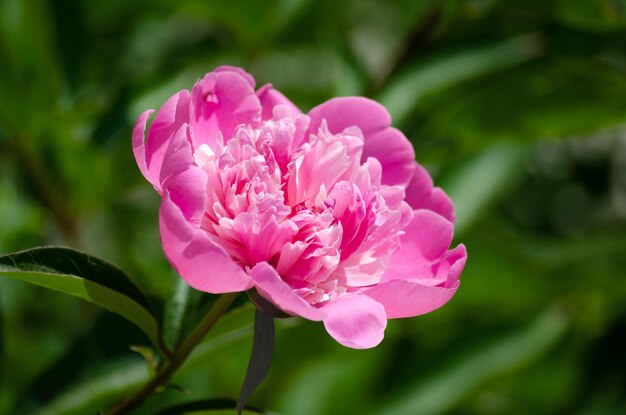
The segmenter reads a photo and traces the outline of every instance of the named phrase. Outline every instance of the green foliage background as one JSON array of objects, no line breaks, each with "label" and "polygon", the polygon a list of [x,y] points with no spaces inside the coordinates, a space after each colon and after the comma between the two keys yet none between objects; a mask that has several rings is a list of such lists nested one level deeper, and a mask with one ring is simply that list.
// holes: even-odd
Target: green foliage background
[{"label": "green foliage background", "polygon": [[[149,298],[160,314],[166,306],[188,311],[187,321],[167,320],[185,329],[212,299],[181,286],[163,256],[158,238],[158,197],[136,168],[130,146],[131,128],[136,117],[220,64],[244,66],[262,83],[271,82],[305,110],[335,95],[366,95],[381,101],[415,146],[417,157],[456,201],[458,219],[456,239],[467,244],[470,257],[457,296],[442,309],[420,318],[390,321],[385,341],[374,350],[356,351],[338,346],[318,324],[292,318],[278,325],[275,361],[269,377],[250,403],[283,414],[626,414],[626,0],[396,0],[79,1],[0,0],[0,254],[49,243],[76,247],[120,265]],[[147,376],[147,364],[127,346],[149,342],[132,324],[79,300],[5,278],[0,281],[0,414],[87,414],[126,395]],[[153,396],[139,413],[151,414],[171,404],[212,397],[237,397],[251,347],[252,310],[245,306],[227,318],[173,380],[190,394],[171,388]]]}]

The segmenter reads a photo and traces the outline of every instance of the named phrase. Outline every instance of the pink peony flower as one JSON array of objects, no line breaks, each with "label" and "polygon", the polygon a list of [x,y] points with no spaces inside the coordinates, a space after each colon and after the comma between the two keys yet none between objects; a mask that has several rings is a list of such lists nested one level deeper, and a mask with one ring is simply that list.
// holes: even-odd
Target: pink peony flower
[{"label": "pink peony flower", "polygon": [[390,124],[390,115],[380,104],[362,97],[334,98],[304,114],[270,84],[255,91],[255,80],[240,68],[220,67],[196,83],[191,91],[183,90],[168,99],[157,113],[145,137],[147,121],[153,110],[141,114],[133,130],[134,155],[142,173],[161,195],[160,228],[164,253],[181,276],[195,289],[212,293],[253,290],[285,313],[323,322],[328,333],[342,345],[354,348],[370,348],[381,342],[388,319],[422,315],[444,305],[455,293],[459,285],[458,279],[467,258],[463,244],[450,250],[454,216],[452,202],[440,188],[435,188],[429,175],[415,160],[413,148],[407,138]]}]

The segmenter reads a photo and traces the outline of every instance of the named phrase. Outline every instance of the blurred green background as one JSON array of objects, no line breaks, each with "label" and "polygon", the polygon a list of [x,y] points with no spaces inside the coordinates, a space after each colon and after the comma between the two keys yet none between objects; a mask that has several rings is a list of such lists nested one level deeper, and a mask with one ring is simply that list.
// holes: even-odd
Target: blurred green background
[{"label": "blurred green background", "polygon": [[[188,309],[191,322],[212,299],[181,287],[162,253],[158,235],[158,196],[138,171],[130,149],[131,128],[137,116],[221,64],[244,66],[261,84],[271,82],[304,110],[336,95],[365,95],[381,101],[415,146],[417,158],[454,199],[457,209],[456,240],[466,243],[470,257],[457,296],[443,308],[420,318],[390,321],[384,342],[374,350],[356,351],[338,346],[319,324],[292,318],[279,324],[275,360],[269,377],[250,403],[283,414],[577,414],[626,414],[626,0],[499,0],[399,1],[371,0],[86,1],[0,0],[0,254],[44,244],[67,244],[121,265],[160,311],[173,291],[178,305]],[[124,320],[73,298],[11,280],[0,280],[0,414],[90,414],[127,394],[147,377],[146,364],[127,345],[148,343],[140,332]],[[151,398],[139,413],[151,414],[171,404],[213,397],[237,397],[251,347],[252,310],[245,305],[227,318],[173,380],[189,394],[170,388]]]}]

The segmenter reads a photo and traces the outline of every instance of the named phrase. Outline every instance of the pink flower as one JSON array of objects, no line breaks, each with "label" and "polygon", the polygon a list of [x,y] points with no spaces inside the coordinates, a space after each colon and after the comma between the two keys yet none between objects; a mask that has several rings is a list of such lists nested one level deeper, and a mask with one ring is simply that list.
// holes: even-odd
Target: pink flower
[{"label": "pink flower", "polygon": [[440,188],[435,188],[428,173],[416,163],[412,145],[401,132],[390,126],[390,115],[380,104],[362,97],[333,98],[305,114],[269,84],[255,91],[255,80],[240,68],[220,67],[196,83],[191,91],[183,90],[171,97],[156,114],[145,138],[147,120],[153,110],[141,114],[133,130],[134,153],[141,172],[161,195],[160,228],[164,253],[181,276],[195,289],[212,293],[253,290],[285,313],[323,322],[328,333],[343,345],[354,348],[372,348],[382,340],[388,319],[422,315],[444,305],[455,293],[459,285],[458,279],[467,258],[463,244],[450,250],[454,216],[452,202]]}]

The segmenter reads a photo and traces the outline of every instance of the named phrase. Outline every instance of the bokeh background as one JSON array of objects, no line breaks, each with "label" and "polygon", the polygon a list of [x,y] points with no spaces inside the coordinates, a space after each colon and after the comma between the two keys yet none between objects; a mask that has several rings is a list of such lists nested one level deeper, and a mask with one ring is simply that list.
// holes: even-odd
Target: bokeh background
[{"label": "bokeh background", "polygon": [[[365,95],[381,101],[415,146],[417,158],[454,199],[457,209],[456,240],[466,243],[470,257],[457,296],[444,308],[423,317],[390,322],[384,343],[370,351],[355,351],[337,345],[319,324],[293,319],[279,322],[273,371],[250,403],[283,414],[308,415],[331,414],[570,414],[593,415],[626,413],[626,0],[500,0],[398,1],[370,0],[86,1],[0,0],[0,254],[49,243],[73,246],[122,266],[160,312],[172,292],[192,323],[212,299],[183,287],[162,254],[158,234],[158,197],[137,170],[130,147],[131,128],[136,117],[223,63],[245,67],[261,85],[270,81],[304,110],[336,95]],[[128,344],[148,344],[140,331],[122,319],[73,298],[11,280],[0,280],[1,340],[0,414],[92,414],[128,393],[148,375],[142,356],[129,350]],[[213,397],[237,398],[251,347],[252,310],[242,297],[242,307],[219,327],[173,380],[186,394],[172,387],[153,397],[139,413],[152,414],[174,403]]]}]

